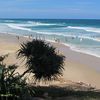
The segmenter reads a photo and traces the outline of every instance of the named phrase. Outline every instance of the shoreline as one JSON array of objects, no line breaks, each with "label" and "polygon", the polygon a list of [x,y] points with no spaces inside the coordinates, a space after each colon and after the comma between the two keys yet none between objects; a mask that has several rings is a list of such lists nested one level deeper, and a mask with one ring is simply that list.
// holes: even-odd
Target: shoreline
[{"label": "shoreline", "polygon": [[[70,49],[70,47],[63,45],[65,44],[60,43],[56,43],[52,41],[53,42],[49,41],[47,41],[56,47],[60,52],[62,54],[65,56],[66,56],[65,64],[64,69],[65,67],[63,78],[66,80],[72,80],[74,82],[83,82],[87,84],[91,84],[91,86],[96,87],[98,89],[100,89],[100,80],[99,82],[100,76],[100,72],[99,68],[100,62],[100,58],[86,54],[82,53],[76,52]],[[16,50],[18,50],[20,46],[20,43],[24,42],[28,40],[29,40],[29,38],[21,36],[20,35],[20,39],[18,42],[18,38],[17,40],[16,35],[6,34],[5,35],[1,33],[0,34],[0,46],[3,48],[0,48],[0,51],[1,53],[5,51],[3,50],[6,50],[6,52],[10,50],[12,50],[12,52],[10,52],[10,55],[7,61],[6,59],[6,61],[8,64],[17,63],[20,65],[20,63],[16,61],[19,61],[17,60],[16,60],[15,54]],[[17,71],[23,71],[23,68],[21,68]]]},{"label": "shoreline", "polygon": [[[70,49],[70,47],[61,43],[57,43],[53,42],[54,43],[50,42],[57,48],[59,48],[58,50],[63,54],[65,55],[66,59],[65,69],[66,71],[64,73],[64,79],[73,80],[75,82],[79,82],[79,83],[81,82],[91,85],[100,89],[100,85],[99,85],[100,83],[99,79],[100,75],[100,58],[95,56],[79,52],[77,52],[73,50]],[[70,70],[70,71],[67,72],[67,70]],[[76,68],[71,68],[74,67]],[[96,81],[97,81],[98,81],[97,83]],[[96,83],[95,85],[95,81]],[[68,66],[68,69],[67,68]]]},{"label": "shoreline", "polygon": [[[80,49],[80,50],[76,48],[72,48],[74,47],[66,43],[60,42],[59,43],[66,46],[70,48],[71,51],[72,49],[72,51],[84,54],[89,55],[95,57],[100,58],[100,56],[96,55],[98,54],[93,54],[92,52],[90,53],[89,51],[85,51]],[[23,37],[28,39],[29,38],[31,34],[29,35],[22,35],[14,33],[10,33],[4,32],[5,33],[0,33],[1,34],[6,34],[16,36]],[[45,41],[47,41],[57,43],[55,40],[45,39]],[[94,42],[96,40],[100,41],[99,39],[94,39]],[[32,38],[34,38],[33,36]],[[36,38],[36,37],[35,36],[35,38]]]},{"label": "shoreline", "polygon": [[[66,43],[58,42],[57,42],[54,40],[45,39],[44,41],[45,41],[55,44],[63,45],[64,46],[71,51],[78,54],[84,55],[89,57],[90,55],[90,59],[92,57],[93,58],[100,59],[100,57],[96,56],[92,54],[86,53],[79,50],[76,50],[72,49],[70,45]],[[31,38],[33,37],[29,38],[30,37],[26,35],[26,36],[14,34],[15,33],[0,33],[1,35],[5,35],[3,34],[8,35],[15,37],[18,36],[21,38],[24,38],[25,40],[26,41],[30,39],[33,39]],[[21,42],[22,42],[22,41],[21,40]],[[24,42],[24,41],[23,40],[23,42]]]},{"label": "shoreline", "polygon": [[[66,45],[62,43],[57,43],[55,42],[55,43],[53,42],[54,44],[58,44],[60,46],[62,45],[62,46],[64,49],[67,49],[68,53],[67,53],[68,55],[72,53],[74,54],[73,59],[69,59],[73,61],[76,61],[76,62],[81,61],[79,59],[77,59],[77,55],[80,55],[81,59],[83,58],[83,56],[89,59],[87,59],[88,62],[90,60],[91,61],[91,59],[96,59],[98,63],[98,68],[99,68],[99,64],[100,64],[100,57],[97,57],[93,55],[87,54],[87,53],[82,53],[82,52],[80,52],[71,49],[69,45]],[[80,62],[81,64],[88,64],[83,61]],[[64,52],[63,49],[60,48],[60,51],[63,51],[62,53]],[[72,58],[72,57],[69,57],[69,58]],[[86,61],[86,59],[85,60]],[[94,60],[94,61],[96,61]],[[94,64],[93,65],[94,66]],[[69,54],[68,54],[69,53]],[[75,55],[76,55],[76,56]],[[76,57],[76,58],[75,57]],[[75,59],[76,59],[76,60]],[[93,61],[93,60],[92,60]],[[91,62],[92,63],[92,62]],[[95,65],[96,66],[96,65]],[[100,69],[99,70],[100,70]]]},{"label": "shoreline", "polygon": [[[81,50],[76,50],[72,48],[69,44],[60,42],[59,43],[60,44],[63,45],[67,47],[72,51],[83,54],[95,57],[100,59],[100,56],[96,56],[95,54],[88,53]],[[53,40],[47,40],[45,41],[56,43],[58,43],[58,42],[56,42]]]},{"label": "shoreline", "polygon": [[[82,50],[77,50],[79,49],[74,48],[70,45],[66,43],[60,42],[59,43],[66,46],[70,48],[71,51],[72,49],[72,51],[80,53],[85,54],[99,58],[100,58],[100,56],[96,55],[98,54],[93,54],[92,52],[90,53],[86,51]],[[29,38],[31,34],[29,35],[22,35],[14,33],[10,33],[4,32],[5,33],[0,33],[0,34],[4,34],[8,35],[6,34],[16,36],[23,37],[28,39]],[[55,40],[45,39],[45,41],[47,41],[57,43]],[[99,41],[100,41],[100,40],[96,39]],[[33,36],[32,38],[34,38]],[[36,37],[35,36],[35,38],[36,38]],[[94,40],[95,40],[95,39],[94,38]]]}]

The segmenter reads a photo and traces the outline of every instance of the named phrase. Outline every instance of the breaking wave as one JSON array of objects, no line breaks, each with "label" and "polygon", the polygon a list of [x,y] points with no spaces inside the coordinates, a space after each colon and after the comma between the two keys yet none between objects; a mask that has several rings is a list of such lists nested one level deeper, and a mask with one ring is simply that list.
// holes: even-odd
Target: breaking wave
[{"label": "breaking wave", "polygon": [[[22,25],[18,25],[18,24],[7,24],[7,26],[13,29],[25,30],[25,31],[33,31],[30,29],[28,28],[21,27]],[[23,25],[25,25],[23,24]]]},{"label": "breaking wave", "polygon": [[84,30],[89,32],[93,32],[100,33],[100,28],[87,27],[77,27],[69,26],[66,28],[75,29]]}]

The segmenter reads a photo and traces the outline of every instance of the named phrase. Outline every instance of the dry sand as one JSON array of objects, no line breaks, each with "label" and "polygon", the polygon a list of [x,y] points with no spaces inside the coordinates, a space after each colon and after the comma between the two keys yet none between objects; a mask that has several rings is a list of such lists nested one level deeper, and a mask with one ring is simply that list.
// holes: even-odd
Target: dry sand
[{"label": "dry sand", "polygon": [[[58,43],[52,43],[56,48],[57,46],[57,50],[61,51],[59,52],[65,55],[66,57],[65,65],[65,69],[63,77],[66,80],[71,80],[75,82],[83,82],[87,84],[91,84],[91,85],[96,87],[96,88],[100,89],[100,65],[99,67],[100,63],[100,58],[99,58],[89,55],[77,52],[70,50],[70,48],[62,44]],[[0,34],[0,55],[9,53],[10,54],[8,58],[7,57],[6,62],[9,64],[13,64],[15,63],[21,65],[21,62],[18,60],[16,60],[16,52],[19,48],[20,47],[20,43],[25,42],[28,40],[28,39],[24,37],[20,37],[19,41],[18,38],[15,36],[8,34],[10,35],[6,34]],[[18,70],[19,72],[23,72],[24,68],[24,67],[21,66]]]}]

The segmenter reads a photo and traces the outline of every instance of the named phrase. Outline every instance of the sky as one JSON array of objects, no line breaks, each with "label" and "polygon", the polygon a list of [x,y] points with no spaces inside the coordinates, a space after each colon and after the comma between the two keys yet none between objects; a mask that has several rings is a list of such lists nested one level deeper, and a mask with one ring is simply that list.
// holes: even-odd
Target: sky
[{"label": "sky", "polygon": [[100,0],[0,0],[0,18],[30,18],[43,19],[47,18],[48,19],[100,19]]}]

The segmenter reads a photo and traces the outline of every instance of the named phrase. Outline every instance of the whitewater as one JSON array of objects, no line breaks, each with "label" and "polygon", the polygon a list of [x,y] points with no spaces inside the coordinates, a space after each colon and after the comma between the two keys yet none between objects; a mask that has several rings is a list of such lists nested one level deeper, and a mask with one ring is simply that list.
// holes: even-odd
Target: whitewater
[{"label": "whitewater", "polygon": [[66,44],[64,45],[70,46],[71,49],[75,51],[84,53],[92,55],[98,57],[100,57],[100,20],[68,20],[69,19],[62,20],[58,20],[42,19],[44,20],[36,19],[16,19],[8,20],[10,19],[6,19],[4,20],[0,20],[0,33],[12,33],[16,35],[27,36],[32,35],[34,37],[38,37],[44,38],[48,40],[54,41],[55,39],[59,39],[61,43]]}]

